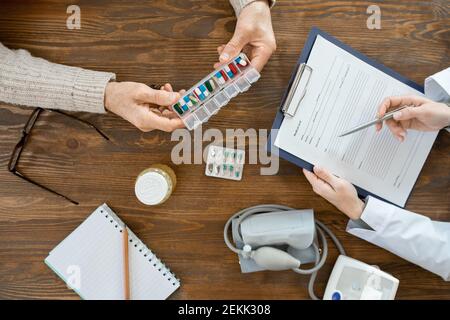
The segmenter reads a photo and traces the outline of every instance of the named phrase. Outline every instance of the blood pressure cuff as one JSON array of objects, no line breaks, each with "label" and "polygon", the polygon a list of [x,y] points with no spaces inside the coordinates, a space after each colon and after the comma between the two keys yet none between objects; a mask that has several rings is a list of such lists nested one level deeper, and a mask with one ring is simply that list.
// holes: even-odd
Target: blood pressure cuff
[{"label": "blood pressure cuff", "polygon": [[[270,246],[289,253],[296,258],[303,264],[312,263],[315,261],[315,253],[313,247],[311,246],[305,249],[299,250],[294,248],[287,245],[280,245],[276,246]],[[244,258],[241,254],[238,254],[242,274],[243,273],[248,273],[260,271],[266,270],[255,263],[253,259]],[[245,245],[239,232],[238,227],[237,221],[238,217],[232,220],[232,237],[236,247],[241,250]],[[317,237],[316,235],[313,242],[317,245]],[[259,247],[252,247],[253,251]]]}]

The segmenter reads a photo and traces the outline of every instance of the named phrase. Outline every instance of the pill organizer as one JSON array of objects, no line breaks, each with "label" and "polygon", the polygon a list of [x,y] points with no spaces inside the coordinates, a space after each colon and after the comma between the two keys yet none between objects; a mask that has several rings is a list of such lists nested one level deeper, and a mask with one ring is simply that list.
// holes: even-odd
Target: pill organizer
[{"label": "pill organizer", "polygon": [[171,107],[180,118],[181,118],[188,129],[192,130],[202,123],[206,122],[210,117],[218,112],[223,107],[228,104],[229,101],[240,93],[248,90],[252,84],[256,82],[260,77],[259,73],[250,63],[249,58],[243,53],[241,53],[232,59],[229,63],[214,71],[204,78],[185,93],[178,102]]},{"label": "pill organizer", "polygon": [[210,146],[208,149],[208,153],[206,166],[205,173],[208,176],[227,179],[236,180],[240,180],[242,179],[244,163],[245,163],[245,150],[226,148],[218,146]]}]

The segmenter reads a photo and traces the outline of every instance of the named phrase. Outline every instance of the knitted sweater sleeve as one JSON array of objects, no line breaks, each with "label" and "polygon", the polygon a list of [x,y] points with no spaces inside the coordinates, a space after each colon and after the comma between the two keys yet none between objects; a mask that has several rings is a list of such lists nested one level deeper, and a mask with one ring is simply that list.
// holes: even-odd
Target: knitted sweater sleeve
[{"label": "knitted sweater sleeve", "polygon": [[0,101],[25,106],[67,110],[68,111],[82,111],[100,113],[104,113],[104,95],[106,86],[108,82],[115,79],[115,74],[95,71],[52,63],[40,58],[34,57],[24,50],[12,50],[7,48],[0,43]]},{"label": "knitted sweater sleeve", "polygon": [[[260,0],[229,0],[234,10],[237,17],[238,17],[243,8],[249,4],[255,1],[262,1]],[[269,5],[271,7],[273,7],[275,4],[276,0],[268,0]]]}]

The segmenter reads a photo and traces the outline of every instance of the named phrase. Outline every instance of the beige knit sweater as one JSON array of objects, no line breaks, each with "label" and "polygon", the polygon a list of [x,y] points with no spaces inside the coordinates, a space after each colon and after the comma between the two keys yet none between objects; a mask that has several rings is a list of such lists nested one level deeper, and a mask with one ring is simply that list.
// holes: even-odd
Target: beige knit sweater
[{"label": "beige knit sweater", "polygon": [[[104,95],[106,86],[108,82],[115,79],[115,74],[106,72],[94,71],[52,63],[40,58],[33,57],[26,50],[11,50],[0,44],[0,101],[13,104],[36,107],[74,111],[83,111],[101,113],[105,112],[104,105]],[[254,1],[266,1],[264,0],[229,0],[237,16],[245,6]],[[275,1],[268,1],[273,5]]]}]

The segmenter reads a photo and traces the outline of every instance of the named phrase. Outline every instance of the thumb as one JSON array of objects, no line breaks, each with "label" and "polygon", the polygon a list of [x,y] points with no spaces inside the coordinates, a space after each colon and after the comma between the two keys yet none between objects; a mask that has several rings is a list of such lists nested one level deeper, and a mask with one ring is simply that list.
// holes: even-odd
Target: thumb
[{"label": "thumb", "polygon": [[401,110],[394,113],[393,116],[394,120],[399,121],[406,120],[410,120],[415,118],[419,115],[420,111],[420,107],[408,107],[406,108]]},{"label": "thumb", "polygon": [[226,44],[221,53],[219,57],[219,61],[222,63],[228,62],[231,58],[238,55],[242,50],[245,44],[245,42],[243,38],[235,33],[230,41]]},{"label": "thumb", "polygon": [[321,179],[326,182],[334,188],[335,188],[338,182],[338,178],[325,169],[321,168],[322,167],[315,166],[313,169],[314,173]]},{"label": "thumb", "polygon": [[168,106],[174,104],[180,98],[180,94],[176,92],[171,92],[163,90],[156,90],[149,88],[148,89],[144,91],[142,95],[142,99],[146,102],[151,103],[162,106]]}]

